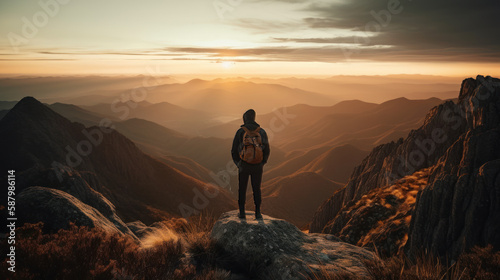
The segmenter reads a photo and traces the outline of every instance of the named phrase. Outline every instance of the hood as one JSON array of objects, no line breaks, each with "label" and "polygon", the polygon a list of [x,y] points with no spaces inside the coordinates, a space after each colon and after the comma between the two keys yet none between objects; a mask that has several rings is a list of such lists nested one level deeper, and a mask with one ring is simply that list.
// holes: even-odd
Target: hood
[{"label": "hood", "polygon": [[254,130],[261,125],[255,122],[256,113],[253,109],[249,109],[243,114],[243,118],[244,124],[240,126],[244,126],[251,130]]},{"label": "hood", "polygon": [[253,122],[255,122],[256,114],[256,112],[252,109],[248,109],[243,115],[243,120],[245,124]]}]

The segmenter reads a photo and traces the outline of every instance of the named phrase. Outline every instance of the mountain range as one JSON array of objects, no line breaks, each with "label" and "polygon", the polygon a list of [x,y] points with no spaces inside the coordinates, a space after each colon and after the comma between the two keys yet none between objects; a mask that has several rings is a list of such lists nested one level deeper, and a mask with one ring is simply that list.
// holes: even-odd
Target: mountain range
[{"label": "mountain range", "polygon": [[[376,138],[381,134],[391,140],[398,136],[391,133],[393,127],[416,127],[423,118],[426,110],[441,100],[435,99],[421,101],[417,100],[398,99],[381,104],[376,104],[359,101],[344,101],[332,107],[324,106],[297,105],[283,108],[284,112],[295,116],[288,125],[283,125],[284,129],[274,134],[272,152],[264,177],[263,194],[264,205],[270,205],[265,210],[272,215],[290,220],[300,227],[308,224],[317,206],[333,192],[346,183],[353,168],[358,165],[375,143],[368,145],[361,145],[356,137],[344,136],[345,141],[335,142],[321,137],[312,139],[310,146],[283,145],[280,139],[300,139],[299,134],[305,130],[304,138],[311,133],[311,129],[300,129],[301,126],[321,127],[326,119],[341,120],[349,116],[357,120],[351,123],[350,128],[366,126],[364,122],[372,122],[376,118],[389,123],[390,117],[403,121],[401,125],[396,124],[387,126],[388,132],[383,129],[368,131],[367,135],[374,132]],[[157,160],[195,179],[208,183],[217,183],[220,172],[224,172],[232,163],[229,157],[232,136],[223,138],[206,136],[190,136],[148,120],[133,118],[122,120],[109,114],[109,108],[104,105],[81,107],[69,104],[55,103],[47,106],[54,111],[74,122],[84,124],[88,129],[99,124],[104,120],[111,121],[116,131],[133,141],[137,147]],[[304,197],[304,192],[308,193],[311,198],[301,204],[303,211],[287,211],[297,204],[291,197]],[[265,123],[274,119],[282,120],[274,113],[259,116],[259,120],[272,134],[272,126]],[[171,106],[165,103],[153,104],[142,102],[135,108],[147,115],[149,106]],[[232,197],[236,196],[236,176],[231,176],[226,186],[233,192]],[[169,112],[172,119],[182,119],[184,110]],[[224,126],[233,130],[241,123],[237,121]],[[410,116],[405,116],[405,110],[415,112]],[[315,134],[325,133],[330,130],[320,129]],[[332,127],[338,133],[348,126],[342,128]],[[304,182],[318,182],[318,184],[309,184],[304,188]],[[394,110],[392,114],[383,110]],[[281,144],[285,149],[280,149]]]},{"label": "mountain range", "polygon": [[[415,195],[418,191],[414,205],[405,211],[402,217],[406,218],[403,227],[388,229],[384,233],[378,232],[379,236],[383,235],[388,236],[392,231],[402,230],[396,239],[377,240],[377,245],[392,251],[389,246],[397,244],[398,248],[404,248],[408,255],[416,255],[424,249],[454,261],[463,252],[477,245],[481,246],[492,245],[495,250],[500,250],[499,240],[496,234],[499,230],[499,201],[496,197],[500,187],[500,79],[478,76],[463,81],[457,102],[448,101],[430,110],[422,126],[416,130],[412,130],[406,138],[378,146],[355,168],[347,185],[337,191],[315,212],[309,231],[339,234],[351,242],[359,244],[373,237],[374,227],[365,229],[357,233],[362,235],[354,239],[347,233],[362,221],[373,220],[380,220],[384,209],[390,209],[396,205],[401,205],[396,194],[408,193],[406,181],[427,176],[426,183],[412,183],[424,186],[413,190]],[[388,189],[392,189],[383,201],[377,203],[378,209],[373,207],[374,199],[370,199],[370,193],[375,192],[381,193]],[[353,212],[354,209],[371,209],[364,212]],[[384,206],[387,202],[392,205]]]},{"label": "mountain range", "polygon": [[[17,103],[0,121],[0,135],[10,135],[0,140],[0,148],[3,156],[0,165],[3,170],[15,170],[19,179],[16,190],[21,191],[32,186],[39,186],[64,190],[68,181],[73,181],[75,177],[82,178],[81,185],[86,186],[101,194],[115,206],[117,215],[126,222],[140,219],[146,223],[150,223],[169,217],[182,217],[185,209],[198,211],[205,209],[220,213],[235,207],[234,201],[225,189],[198,180],[144,153],[130,140],[115,130],[99,126],[86,127],[81,124],[72,122],[55,112],[32,97],[26,97]],[[194,204],[201,197],[205,205],[197,208]],[[86,201],[76,194],[78,199]]]}]

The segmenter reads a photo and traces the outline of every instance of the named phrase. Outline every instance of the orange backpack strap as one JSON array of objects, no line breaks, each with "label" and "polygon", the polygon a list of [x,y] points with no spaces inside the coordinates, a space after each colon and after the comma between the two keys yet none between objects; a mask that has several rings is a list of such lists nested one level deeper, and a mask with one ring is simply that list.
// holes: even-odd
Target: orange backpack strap
[{"label": "orange backpack strap", "polygon": [[251,132],[249,130],[249,129],[244,126],[242,126],[242,129],[247,133]]},{"label": "orange backpack strap", "polygon": [[253,131],[258,132],[259,132],[261,128],[262,127],[259,127]]}]

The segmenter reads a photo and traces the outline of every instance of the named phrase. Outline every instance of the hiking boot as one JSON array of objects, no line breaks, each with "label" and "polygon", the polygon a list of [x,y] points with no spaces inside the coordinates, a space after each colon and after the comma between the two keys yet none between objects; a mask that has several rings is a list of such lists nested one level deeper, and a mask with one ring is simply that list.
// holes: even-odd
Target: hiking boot
[{"label": "hiking boot", "polygon": [[245,211],[240,211],[238,215],[238,218],[242,219],[246,219],[246,216]]},{"label": "hiking boot", "polygon": [[255,213],[255,218],[260,220],[263,219],[262,214],[261,215],[260,211],[256,212]]}]

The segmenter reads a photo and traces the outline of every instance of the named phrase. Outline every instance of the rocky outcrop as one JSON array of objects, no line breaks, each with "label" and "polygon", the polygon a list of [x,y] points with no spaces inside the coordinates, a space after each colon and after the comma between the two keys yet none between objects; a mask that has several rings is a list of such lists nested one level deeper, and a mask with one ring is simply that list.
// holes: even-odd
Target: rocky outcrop
[{"label": "rocky outcrop", "polygon": [[478,76],[477,79],[464,79],[457,103],[448,101],[432,109],[421,128],[411,132],[407,138],[377,147],[354,171],[347,186],[336,193],[318,209],[311,225],[311,232],[323,231],[341,233],[346,224],[344,212],[372,189],[377,188],[386,188],[398,178],[432,166],[428,184],[418,195],[412,215],[407,245],[405,249],[410,255],[422,250],[429,250],[441,256],[446,256],[456,259],[460,253],[475,245],[484,246],[491,243],[495,249],[500,249],[500,240],[497,236],[500,231],[500,181],[499,177],[500,143],[500,80],[489,77]]},{"label": "rocky outcrop", "polygon": [[[449,146],[463,133],[465,125],[461,123],[457,124],[451,121],[458,115],[454,110],[455,105],[451,100],[432,109],[427,115],[423,125],[419,129],[411,131],[407,138],[381,145],[377,147],[365,158],[361,164],[355,168],[346,186],[337,192],[328,200],[322,204],[315,214],[310,227],[311,232],[321,232],[325,225],[337,215],[342,208],[352,201],[357,201],[364,195],[374,188],[386,186],[403,177],[421,169],[435,165],[440,157],[444,154]],[[446,137],[441,136],[446,133]]]},{"label": "rocky outcrop", "polygon": [[[365,194],[372,189],[389,185],[399,178],[412,174],[416,171],[436,165],[439,160],[460,136],[467,132],[471,127],[468,121],[461,121],[464,114],[468,114],[463,105],[469,102],[478,103],[474,100],[469,100],[464,98],[474,85],[492,84],[496,82],[494,78],[478,76],[476,80],[468,79],[464,81],[460,95],[459,104],[448,101],[432,109],[427,115],[423,125],[419,129],[411,131],[407,138],[376,147],[363,161],[361,165],[355,168],[347,185],[336,193],[328,200],[322,204],[315,214],[310,227],[311,232],[321,232],[327,223],[336,217],[340,210],[352,201],[357,201]],[[490,119],[487,123],[494,123],[495,119]],[[483,102],[481,106],[490,106]]]},{"label": "rocky outcrop", "polygon": [[377,251],[379,255],[387,257],[400,253],[407,242],[412,211],[415,204],[417,193],[427,185],[429,174],[431,169],[427,168],[407,176],[384,188],[376,188],[366,194],[359,201],[348,203],[336,217],[325,226],[323,233],[333,234],[339,237],[342,241],[362,247],[366,247]]},{"label": "rocky outcrop", "polygon": [[418,196],[411,225],[409,238],[406,249],[409,254],[414,254],[423,249],[430,250],[437,254],[455,260],[464,251],[476,245],[483,246],[491,244],[495,250],[500,250],[500,94],[500,80],[478,76],[476,80],[468,79],[463,82],[458,104],[455,108],[463,114],[456,121],[464,124],[467,129],[454,143],[440,159],[436,167],[431,174],[429,186],[421,192]]},{"label": "rocky outcrop", "polygon": [[136,240],[138,239],[131,230],[115,215],[109,219],[96,209],[82,202],[73,196],[63,191],[41,187],[30,187],[20,193],[17,197],[17,211],[19,220],[25,223],[31,223],[44,222],[44,231],[54,232],[60,229],[68,228],[70,221],[78,226],[86,226],[90,228],[96,227],[110,233],[115,233],[124,234]]},{"label": "rocky outcrop", "polygon": [[247,220],[237,219],[237,211],[231,211],[221,215],[215,224],[211,233],[212,237],[228,258],[230,267],[246,266],[256,268],[256,279],[304,279],[314,273],[318,275],[320,271],[335,274],[347,274],[361,278],[368,277],[367,271],[363,263],[364,259],[374,260],[378,259],[373,253],[358,247],[342,242],[332,235],[324,234],[305,234],[296,227],[288,222],[265,215],[263,220],[255,220],[252,212],[247,212]]}]

